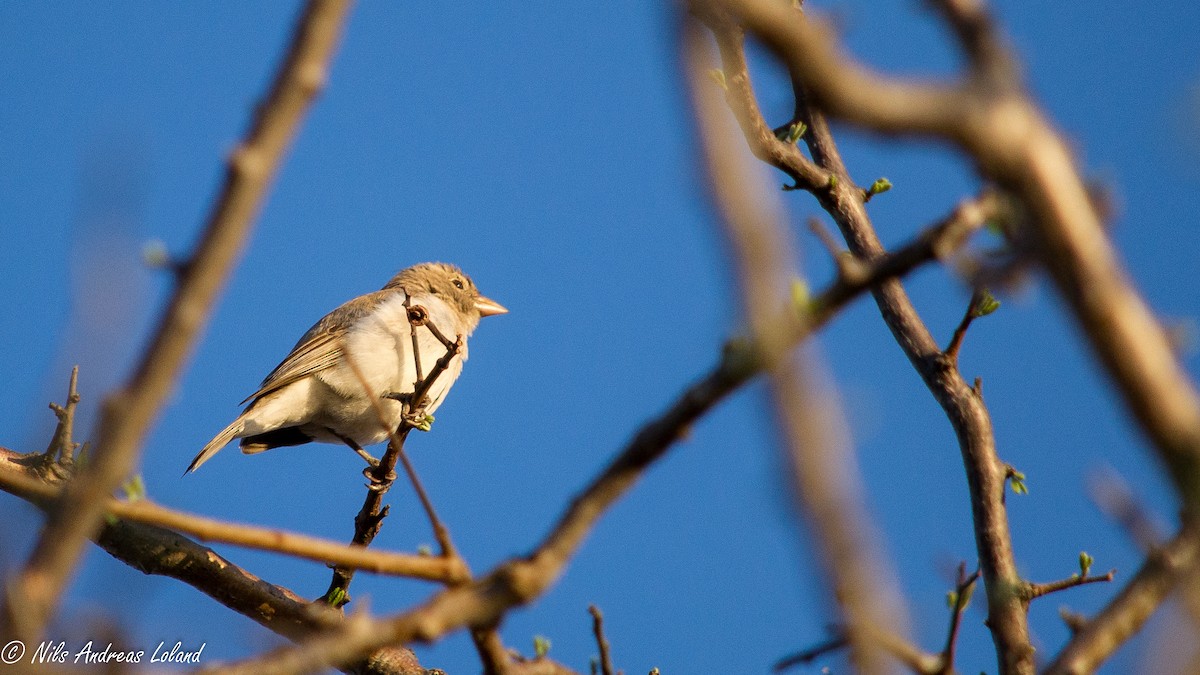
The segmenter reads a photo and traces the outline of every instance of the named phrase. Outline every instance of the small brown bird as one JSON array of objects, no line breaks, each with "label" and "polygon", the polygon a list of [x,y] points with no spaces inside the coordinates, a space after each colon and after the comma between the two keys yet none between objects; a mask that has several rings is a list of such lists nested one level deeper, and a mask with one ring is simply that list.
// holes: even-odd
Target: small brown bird
[{"label": "small brown bird", "polygon": [[[424,262],[399,272],[382,289],[350,300],[322,318],[302,337],[288,356],[268,375],[243,412],[200,451],[186,471],[194,471],[231,441],[239,438],[242,452],[248,454],[315,441],[346,444],[371,463],[375,461],[361,446],[382,442],[399,425],[405,406],[399,401],[416,390],[418,361],[424,378],[448,349],[433,329],[451,341],[462,337],[462,348],[428,389],[425,413],[432,414],[445,398],[467,359],[466,340],[482,317],[506,313],[507,308],[481,295],[470,278],[454,265]],[[425,325],[416,326],[410,321],[409,308],[420,306],[426,313]],[[386,427],[368,396],[368,391],[378,398]],[[413,331],[416,335],[417,359],[413,353]],[[352,361],[364,379],[360,380],[348,360]]]}]

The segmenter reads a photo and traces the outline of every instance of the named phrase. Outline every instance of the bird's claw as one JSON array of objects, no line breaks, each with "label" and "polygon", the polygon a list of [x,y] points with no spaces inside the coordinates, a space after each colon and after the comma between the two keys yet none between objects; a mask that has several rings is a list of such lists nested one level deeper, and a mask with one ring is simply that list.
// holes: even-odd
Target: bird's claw
[{"label": "bird's claw", "polygon": [[378,491],[386,489],[386,487],[391,485],[397,477],[394,471],[389,471],[387,475],[382,477],[376,474],[379,467],[378,461],[375,465],[364,468],[362,472],[365,478],[369,481],[368,488],[373,491]]}]

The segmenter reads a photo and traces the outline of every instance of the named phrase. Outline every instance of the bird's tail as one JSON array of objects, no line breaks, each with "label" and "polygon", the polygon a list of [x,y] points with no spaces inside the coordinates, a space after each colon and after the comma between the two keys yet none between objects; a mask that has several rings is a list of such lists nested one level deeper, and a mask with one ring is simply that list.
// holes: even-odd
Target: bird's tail
[{"label": "bird's tail", "polygon": [[210,441],[203,448],[193,460],[185,472],[185,475],[197,469],[226,445],[239,436],[243,432],[244,424],[240,416]]}]

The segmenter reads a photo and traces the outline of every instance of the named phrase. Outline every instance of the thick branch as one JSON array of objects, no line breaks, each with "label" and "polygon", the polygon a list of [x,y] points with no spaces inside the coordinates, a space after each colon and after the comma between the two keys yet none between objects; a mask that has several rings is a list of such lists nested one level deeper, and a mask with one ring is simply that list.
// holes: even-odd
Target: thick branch
[{"label": "thick branch", "polygon": [[100,529],[106,499],[134,467],[140,446],[193,347],[220,290],[239,255],[274,174],[310,103],[325,83],[326,71],[350,4],[348,0],[312,0],[300,20],[287,57],[242,146],[233,154],[224,184],[195,253],[189,261],[151,343],[129,381],[105,400],[88,465],[70,484],[57,505],[50,510],[46,524],[28,561],[8,584],[0,634],[13,635],[32,643],[39,640],[81,555],[87,539]]}]

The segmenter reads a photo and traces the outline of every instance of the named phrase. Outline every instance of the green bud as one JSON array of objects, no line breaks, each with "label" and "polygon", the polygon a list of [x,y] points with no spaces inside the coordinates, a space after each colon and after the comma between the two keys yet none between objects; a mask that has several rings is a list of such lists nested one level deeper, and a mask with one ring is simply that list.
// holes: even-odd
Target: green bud
[{"label": "green bud", "polygon": [[1081,551],[1079,555],[1079,565],[1083,577],[1087,577],[1094,560],[1086,551]]},{"label": "green bud", "polygon": [[171,266],[171,257],[165,242],[159,239],[152,239],[143,243],[141,250],[141,255],[143,263],[146,267],[153,269],[164,269]]},{"label": "green bud", "polygon": [[886,177],[881,177],[873,182],[868,191],[869,195],[873,196],[879,194],[889,191],[893,186],[891,182]]},{"label": "green bud", "polygon": [[428,544],[420,544],[417,548],[418,555],[425,556],[432,556],[432,547]]},{"label": "green bud", "polygon": [[341,588],[332,588],[327,594],[324,599],[327,604],[335,608],[343,606],[346,602],[346,591]]},{"label": "green bud", "polygon": [[947,606],[952,609],[954,609],[957,607],[958,599],[958,594],[955,590],[947,591],[946,598]]},{"label": "green bud", "polygon": [[794,144],[799,141],[807,131],[807,126],[802,122],[798,122],[792,126],[789,136],[789,141]]},{"label": "green bud", "polygon": [[533,642],[535,658],[542,658],[546,656],[550,650],[551,646],[551,642],[547,637],[540,635],[534,635]]},{"label": "green bud", "polygon": [[790,289],[791,301],[794,309],[799,313],[803,315],[809,312],[812,300],[809,288],[804,280],[800,278],[796,278],[791,281]]},{"label": "green bud", "polygon": [[963,594],[963,598],[961,602],[961,606],[964,610],[968,606],[972,598],[976,585],[974,582],[965,588]]},{"label": "green bud", "polygon": [[142,476],[140,473],[133,476],[122,484],[121,488],[128,502],[134,502],[146,498],[146,487]]},{"label": "green bud", "polygon": [[988,289],[983,289],[981,294],[978,300],[972,308],[971,314],[973,318],[978,318],[986,316],[996,311],[1001,305],[1000,301],[996,300]]}]

